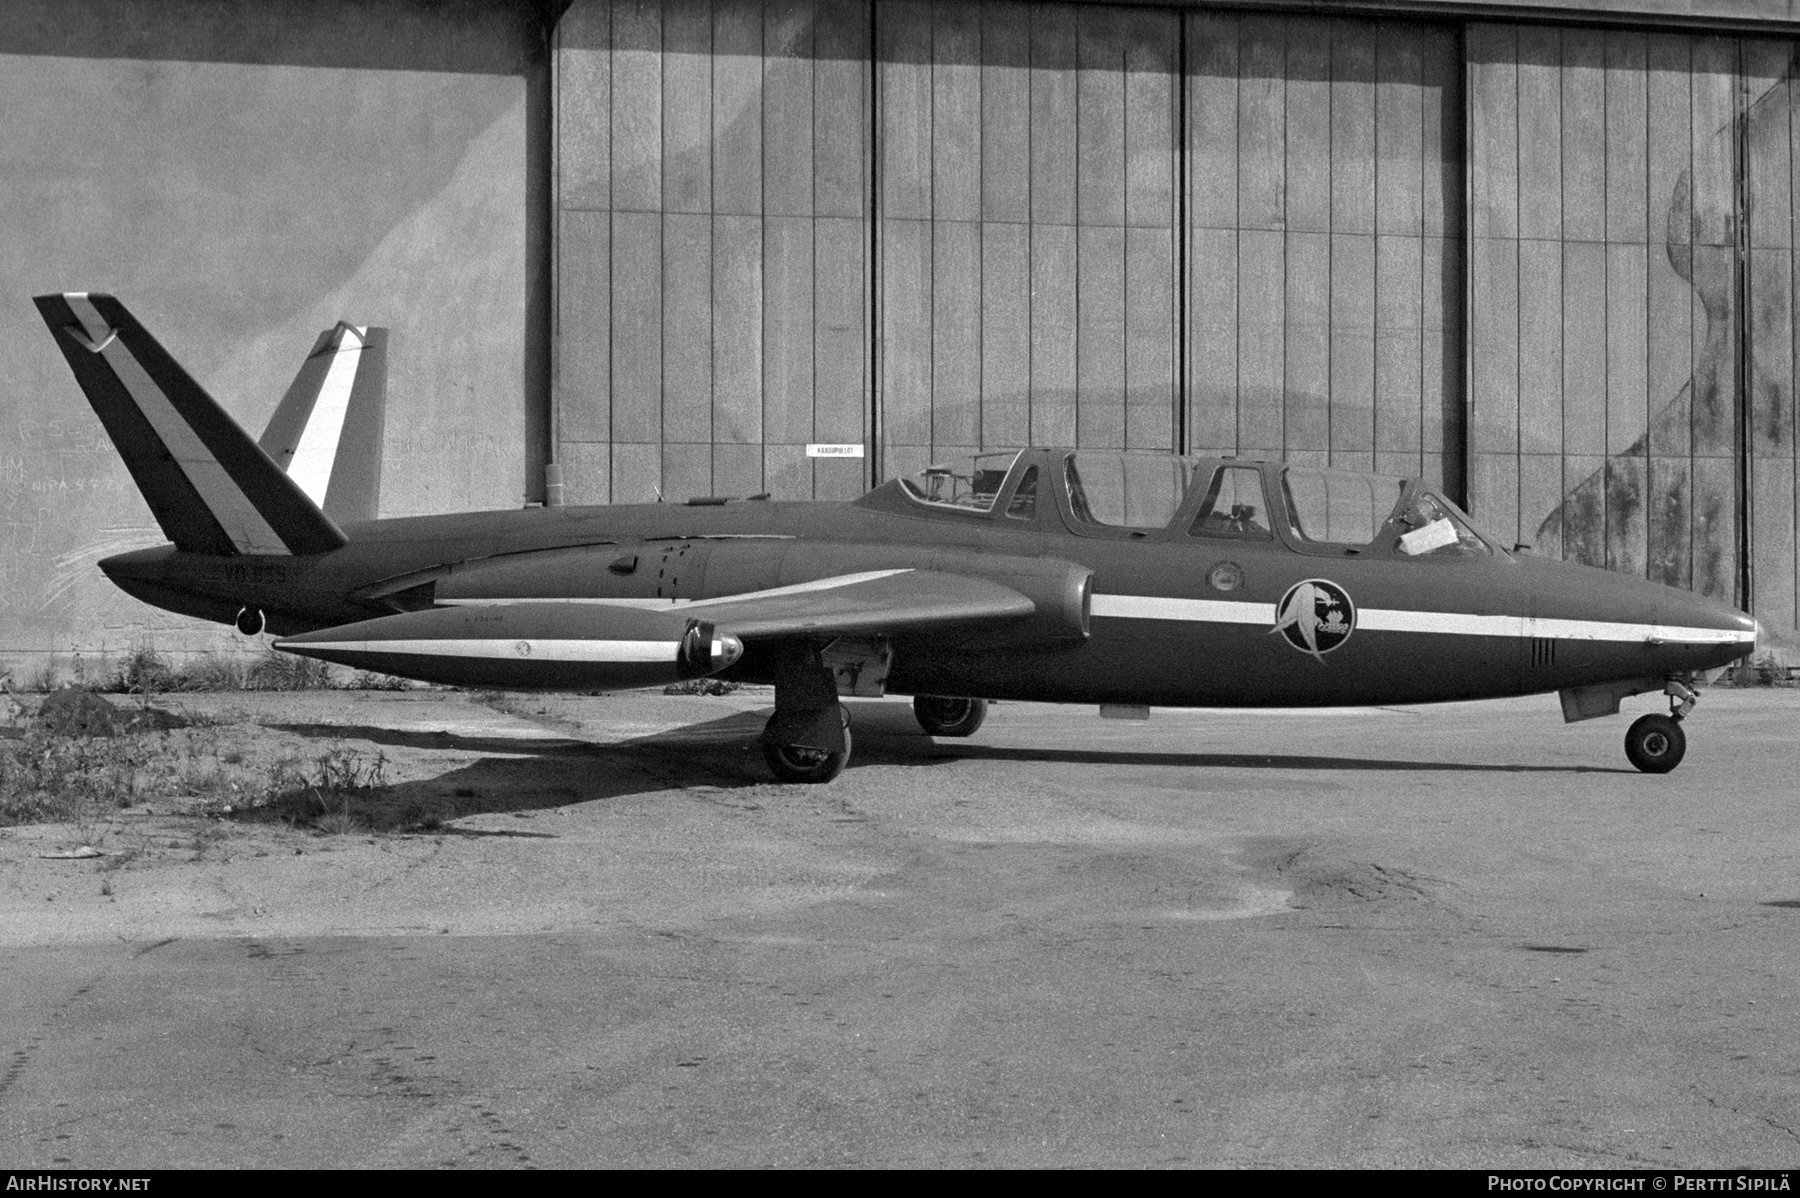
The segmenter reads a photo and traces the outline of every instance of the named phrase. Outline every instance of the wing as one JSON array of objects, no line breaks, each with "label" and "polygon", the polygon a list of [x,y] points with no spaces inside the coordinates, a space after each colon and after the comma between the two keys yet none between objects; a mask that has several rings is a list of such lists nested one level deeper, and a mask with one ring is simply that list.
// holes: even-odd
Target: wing
[{"label": "wing", "polygon": [[746,641],[851,634],[886,634],[1030,617],[1038,606],[1021,592],[982,578],[927,570],[903,569],[838,576],[776,589],[686,603],[673,610],[680,614],[712,622],[718,629]]}]

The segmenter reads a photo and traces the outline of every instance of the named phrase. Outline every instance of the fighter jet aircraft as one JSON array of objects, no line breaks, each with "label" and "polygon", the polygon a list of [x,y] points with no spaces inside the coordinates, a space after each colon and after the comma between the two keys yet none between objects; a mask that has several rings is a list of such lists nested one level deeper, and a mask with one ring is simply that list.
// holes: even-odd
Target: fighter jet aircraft
[{"label": "fighter jet aircraft", "polygon": [[1485,534],[1442,492],[1422,482],[1276,462],[1041,448],[981,454],[890,481],[852,502],[773,502],[766,497],[374,519],[374,457],[379,445],[381,331],[342,325],[322,338],[259,446],[112,296],[65,292],[35,302],[170,543],[105,559],[99,566],[123,590],[159,608],[276,635],[276,649],[428,682],[511,689],[599,691],[707,677],[773,684],[775,704],[761,744],[777,779],[816,784],[837,777],[853,751],[842,695],[912,694],[918,722],[933,736],[970,736],[995,698],[1100,705],[1103,713],[1147,714],[1148,708],[1400,704],[1559,692],[1565,720],[1615,714],[1623,697],[1661,690],[1672,708],[1631,724],[1625,752],[1637,769],[1666,773],[1682,760],[1694,678],[1751,653],[1760,630],[1752,617],[1714,600],[1609,572],[1532,557]]}]

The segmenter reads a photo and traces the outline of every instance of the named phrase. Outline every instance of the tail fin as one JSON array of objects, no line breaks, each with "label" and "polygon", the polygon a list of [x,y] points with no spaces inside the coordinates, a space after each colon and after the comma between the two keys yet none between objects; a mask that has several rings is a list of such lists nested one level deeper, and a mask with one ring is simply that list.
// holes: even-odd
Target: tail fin
[{"label": "tail fin", "polygon": [[250,438],[115,298],[101,294],[67,293],[34,299],[78,381],[164,532],[179,549],[208,554],[309,554],[330,551],[348,542],[341,530]]},{"label": "tail fin", "polygon": [[385,419],[387,329],[357,327],[342,322],[321,334],[262,435],[259,446],[334,521],[371,520],[377,516]]}]

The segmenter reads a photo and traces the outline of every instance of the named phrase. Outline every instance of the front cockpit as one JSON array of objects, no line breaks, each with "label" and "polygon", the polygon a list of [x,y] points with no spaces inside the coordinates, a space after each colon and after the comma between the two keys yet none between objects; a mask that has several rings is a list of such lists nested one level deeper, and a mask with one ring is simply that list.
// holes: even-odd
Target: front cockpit
[{"label": "front cockpit", "polygon": [[880,487],[860,501],[863,505],[914,517],[1107,539],[1175,541],[1237,540],[1314,556],[1434,559],[1489,556],[1506,552],[1499,542],[1478,532],[1467,515],[1439,489],[1422,481],[1322,467],[1237,459],[1122,452],[1030,449],[981,453],[934,465]]}]

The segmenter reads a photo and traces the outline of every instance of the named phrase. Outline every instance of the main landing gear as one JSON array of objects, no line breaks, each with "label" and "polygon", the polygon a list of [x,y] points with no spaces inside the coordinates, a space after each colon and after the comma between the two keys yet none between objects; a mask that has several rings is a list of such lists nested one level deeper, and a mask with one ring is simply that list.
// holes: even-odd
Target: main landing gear
[{"label": "main landing gear", "polygon": [[846,766],[852,750],[848,712],[840,705],[834,676],[823,664],[817,646],[791,646],[775,661],[775,710],[760,738],[766,762],[774,776],[782,782],[817,784],[834,780]]},{"label": "main landing gear", "polygon": [[1680,682],[1671,679],[1665,686],[1665,692],[1672,702],[1669,715],[1653,714],[1642,716],[1629,727],[1625,740],[1625,752],[1632,765],[1642,772],[1659,774],[1670,772],[1681,762],[1685,754],[1686,744],[1681,722],[1692,710],[1698,697],[1694,691]]},{"label": "main landing gear", "polygon": [[914,698],[915,718],[926,733],[932,736],[953,737],[969,737],[981,726],[987,713],[988,702],[982,699],[956,698],[920,695]]}]

